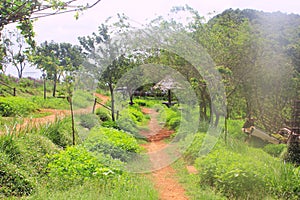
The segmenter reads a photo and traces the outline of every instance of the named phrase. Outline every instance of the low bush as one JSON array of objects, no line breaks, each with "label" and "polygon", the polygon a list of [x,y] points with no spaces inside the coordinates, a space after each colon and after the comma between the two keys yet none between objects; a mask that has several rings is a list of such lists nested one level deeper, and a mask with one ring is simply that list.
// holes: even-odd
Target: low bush
[{"label": "low bush", "polygon": [[[72,128],[71,117],[67,117],[65,118],[60,120],[56,120],[56,122],[51,124],[48,124],[44,126],[39,130],[40,134],[45,136],[50,139],[53,143],[59,146],[64,148],[73,144],[72,132]],[[77,132],[75,137],[76,141],[76,145],[79,141],[80,142]]]},{"label": "low bush", "polygon": [[189,144],[191,145],[184,151],[183,155],[186,161],[192,163],[196,160],[195,159],[201,156],[199,150],[200,152],[201,147],[203,143],[204,137],[205,139],[205,134],[200,133],[196,133],[198,134],[192,135],[187,136],[183,141],[182,139],[182,144],[183,148],[186,148],[186,145]]},{"label": "low bush", "polygon": [[98,117],[94,114],[84,114],[79,116],[80,122],[80,124],[82,127],[90,129],[98,125],[100,125],[100,121]]},{"label": "low bush", "polygon": [[72,101],[73,103],[74,108],[85,108],[93,105],[94,101],[94,98],[92,94],[88,92],[80,90],[76,90],[73,95]]},{"label": "low bush", "polygon": [[19,196],[28,195],[32,193],[34,186],[33,181],[29,179],[29,174],[15,165],[11,163],[9,158],[5,154],[0,152],[0,186],[1,184],[0,191],[0,197],[17,196]]},{"label": "low bush", "polygon": [[67,100],[62,98],[57,98],[49,97],[45,100],[43,97],[33,96],[35,97],[32,97],[31,101],[36,104],[41,108],[52,109],[69,109],[69,104]]},{"label": "low bush", "polygon": [[38,108],[38,106],[34,103],[25,98],[19,97],[0,97],[0,115],[5,117],[20,116],[26,116],[31,113],[36,111]]},{"label": "low bush", "polygon": [[230,199],[249,199],[254,194],[256,194],[256,197],[261,198],[265,197],[267,188],[265,187],[267,182],[265,177],[268,170],[264,162],[256,160],[252,160],[235,152],[229,151],[224,148],[216,150],[207,155],[205,158],[200,158],[196,159],[196,165],[198,169],[201,173],[200,174],[202,184],[206,184],[214,187],[223,194]]},{"label": "low bush", "polygon": [[108,128],[120,129],[118,123],[114,121],[110,120],[109,121],[105,121],[101,123],[101,126]]},{"label": "low bush", "polygon": [[[299,199],[300,193],[300,173],[299,168],[296,168],[290,164],[282,162],[278,159],[271,156],[261,149],[250,147],[239,141],[233,140],[229,138],[226,147],[223,142],[219,141],[212,151],[205,157],[199,156],[194,163],[199,171],[200,181],[200,185],[208,185],[214,188],[230,199],[262,199],[267,197],[271,198],[288,199]],[[194,157],[193,154],[190,155]]]},{"label": "low bush", "polygon": [[102,107],[95,110],[97,111],[95,112],[98,117],[99,117],[101,121],[105,122],[106,121],[111,120],[110,111],[109,111],[106,109]]},{"label": "low bush", "polygon": [[167,124],[170,129],[173,130],[177,130],[179,127],[181,122],[181,118],[179,117],[173,117],[175,118],[171,118]]},{"label": "low bush", "polygon": [[173,130],[175,130],[180,126],[181,116],[177,108],[175,107],[171,107],[173,108],[167,108],[160,110],[160,115],[159,117],[160,121],[165,122],[165,126]]},{"label": "low bush", "polygon": [[118,127],[119,127],[123,130],[127,132],[132,134],[133,135],[137,136],[139,132],[137,124],[132,120],[131,119],[129,115],[125,113],[122,113],[122,115],[120,117],[117,121]]},{"label": "low bush", "polygon": [[246,134],[242,132],[242,126],[243,128],[244,121],[240,120],[229,120],[227,121],[228,127],[228,131],[231,137],[234,138],[241,140],[244,140],[247,136]]},{"label": "low bush", "polygon": [[0,137],[0,186],[0,196],[19,196],[28,195],[32,193],[36,186],[37,178],[38,178],[46,174],[46,169],[49,159],[47,159],[46,154],[52,154],[58,151],[53,143],[48,139],[40,135],[35,134],[35,130],[30,134],[25,134],[21,133],[17,136],[5,135]]},{"label": "low bush", "polygon": [[278,157],[283,153],[286,148],[286,144],[267,144],[267,145],[263,147],[263,150],[271,155],[275,157]]},{"label": "low bush", "polygon": [[91,132],[88,137],[85,141],[84,144],[90,151],[94,152],[107,154],[111,156],[116,159],[121,159],[119,160],[125,161],[129,160],[132,153],[137,153],[141,151],[141,148],[134,137],[127,133],[122,131],[110,128],[101,127],[100,129],[98,128],[94,128]]},{"label": "low bush", "polygon": [[150,100],[138,99],[134,99],[134,103],[135,103],[139,106],[148,107],[152,107],[156,105],[162,105],[162,102],[158,100]]},{"label": "low bush", "polygon": [[61,184],[64,183],[63,185],[66,186],[83,183],[83,181],[95,178],[100,179],[104,181],[114,176],[119,175],[122,173],[120,169],[114,169],[108,166],[103,161],[108,158],[101,157],[104,159],[99,159],[100,156],[96,157],[94,156],[88,151],[84,147],[78,146],[69,147],[57,154],[50,156],[51,161],[48,165],[49,172],[48,176],[56,180]]},{"label": "low bush", "polygon": [[145,115],[142,111],[140,107],[136,104],[129,106],[121,111],[120,115],[124,117],[125,115],[128,119],[129,118],[136,124],[140,126],[146,124],[149,118],[149,116]]}]

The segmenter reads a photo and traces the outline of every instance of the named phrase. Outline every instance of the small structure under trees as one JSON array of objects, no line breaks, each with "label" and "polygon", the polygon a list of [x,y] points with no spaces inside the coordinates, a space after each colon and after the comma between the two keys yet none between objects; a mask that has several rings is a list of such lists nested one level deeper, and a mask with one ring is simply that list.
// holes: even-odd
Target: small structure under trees
[{"label": "small structure under trees", "polygon": [[171,90],[174,89],[181,89],[181,84],[175,81],[172,77],[168,75],[169,76],[167,76],[156,84],[153,88],[155,89],[159,89],[163,91],[167,91],[168,93],[168,102],[164,102],[163,104],[168,105],[166,106],[170,107],[176,103],[174,102],[172,102]]}]

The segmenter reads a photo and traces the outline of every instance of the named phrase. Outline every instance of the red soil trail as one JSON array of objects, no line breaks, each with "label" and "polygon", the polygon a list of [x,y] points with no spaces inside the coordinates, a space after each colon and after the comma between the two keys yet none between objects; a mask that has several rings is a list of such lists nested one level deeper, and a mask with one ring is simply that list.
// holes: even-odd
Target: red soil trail
[{"label": "red soil trail", "polygon": [[[147,108],[142,108],[143,113],[149,114],[151,118],[149,124],[149,131],[141,131],[141,134],[147,138],[149,143],[141,145],[147,149],[153,169],[159,169],[152,172],[152,175],[155,186],[159,192],[160,200],[188,200],[188,198],[185,194],[185,190],[184,189],[175,178],[176,172],[170,165],[165,167],[164,163],[170,159],[168,154],[165,152],[160,150],[164,149],[168,144],[162,140],[169,137],[174,132],[163,128],[160,126],[157,120],[158,113],[151,109]],[[158,154],[150,154],[157,151],[161,152]]]}]

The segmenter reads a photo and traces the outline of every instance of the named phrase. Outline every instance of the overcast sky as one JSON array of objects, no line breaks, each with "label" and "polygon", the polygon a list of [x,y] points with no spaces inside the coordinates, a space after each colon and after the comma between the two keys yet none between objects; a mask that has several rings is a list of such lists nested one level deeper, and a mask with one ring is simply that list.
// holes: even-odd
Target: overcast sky
[{"label": "overcast sky", "polygon": [[[111,16],[116,16],[117,13],[123,13],[128,16],[131,20],[141,24],[145,23],[147,19],[150,20],[160,15],[166,16],[172,7],[188,5],[198,11],[200,15],[208,17],[208,13],[213,13],[218,14],[229,8],[237,8],[244,9],[248,8],[262,11],[271,12],[280,11],[284,13],[291,13],[300,14],[300,0],[101,0],[96,6],[83,12],[80,16],[78,20],[75,20],[74,13],[60,15],[43,18],[34,23],[34,29],[36,33],[36,39],[38,43],[40,43],[46,40],[50,41],[53,40],[56,42],[69,42],[74,44],[78,44],[77,36],[84,36],[91,35],[92,32],[96,32],[98,26]],[[41,73],[36,73],[36,71],[31,68],[27,68],[25,71],[24,76],[30,76],[39,77]],[[92,5],[97,0],[78,0],[78,4],[84,4],[87,2]],[[12,74],[16,74],[11,67],[11,69],[7,71]]]},{"label": "overcast sky", "polygon": [[[97,31],[97,27],[106,19],[111,16],[114,16],[118,13],[123,13],[128,16],[132,20],[142,24],[145,23],[145,19],[153,19],[159,15],[167,15],[167,14],[173,6],[183,6],[186,4],[197,10],[202,16],[209,16],[206,14],[213,12],[217,14],[229,8],[238,8],[243,9],[248,8],[270,12],[281,11],[285,13],[295,13],[300,14],[300,0],[101,0],[96,6],[84,12],[77,21],[76,19],[75,21],[74,14],[66,14],[39,19],[35,24],[36,38],[38,42],[42,42],[46,40],[54,40],[57,42],[65,42],[78,43],[77,38],[79,36],[89,35],[93,32]],[[95,0],[78,0],[78,2],[89,2],[91,4],[97,1]]]}]

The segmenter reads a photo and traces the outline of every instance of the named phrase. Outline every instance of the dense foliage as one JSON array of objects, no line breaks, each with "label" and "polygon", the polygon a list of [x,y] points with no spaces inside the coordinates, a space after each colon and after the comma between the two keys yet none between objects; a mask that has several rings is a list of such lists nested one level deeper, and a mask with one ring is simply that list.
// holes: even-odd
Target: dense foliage
[{"label": "dense foliage", "polygon": [[84,143],[84,144],[90,151],[98,153],[103,153],[109,155],[114,158],[116,159],[120,159],[122,161],[128,161],[134,153],[137,153],[141,151],[141,147],[138,144],[135,138],[131,135],[130,134],[123,131],[110,128],[100,127],[102,128],[96,127],[94,129],[93,128]]},{"label": "dense foliage", "polygon": [[0,115],[5,117],[18,116],[26,116],[31,113],[37,110],[38,106],[32,102],[27,99],[19,97],[4,97],[6,98],[0,97]]}]

